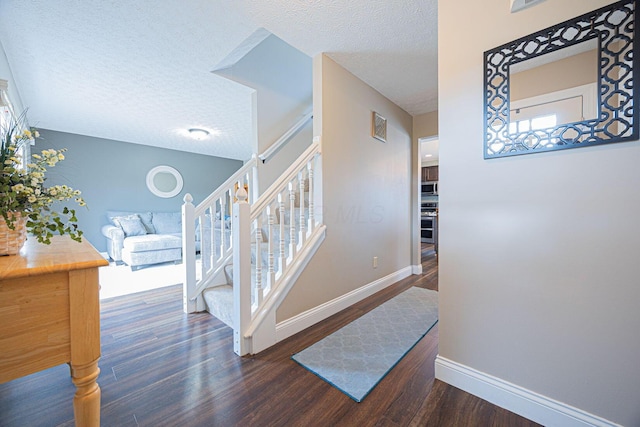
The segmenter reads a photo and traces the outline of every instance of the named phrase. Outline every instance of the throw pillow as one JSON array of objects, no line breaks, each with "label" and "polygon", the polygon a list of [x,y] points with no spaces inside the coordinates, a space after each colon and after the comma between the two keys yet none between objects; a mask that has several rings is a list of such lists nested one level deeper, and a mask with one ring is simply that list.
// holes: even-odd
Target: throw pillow
[{"label": "throw pillow", "polygon": [[152,222],[152,213],[150,212],[145,212],[143,213],[139,213],[137,214],[140,218],[145,228],[146,228],[147,234],[153,234],[157,233]]},{"label": "throw pillow", "polygon": [[152,212],[141,212],[119,211],[107,211],[107,216],[110,222],[116,226],[120,226],[113,219],[119,217],[124,217],[131,218],[136,216],[140,218],[147,231],[147,234],[155,234],[156,232],[152,222]]},{"label": "throw pillow", "polygon": [[140,219],[138,215],[134,213],[117,213],[119,214],[115,214],[108,217],[109,221],[114,225],[118,227],[120,227],[119,220],[124,218],[125,219]]},{"label": "throw pillow", "polygon": [[152,217],[153,223],[156,233],[161,234],[178,234],[182,232],[181,219],[181,212],[154,212]]},{"label": "throw pillow", "polygon": [[111,220],[124,231],[126,237],[133,236],[146,235],[147,231],[139,216],[135,215],[123,217],[115,217]]}]

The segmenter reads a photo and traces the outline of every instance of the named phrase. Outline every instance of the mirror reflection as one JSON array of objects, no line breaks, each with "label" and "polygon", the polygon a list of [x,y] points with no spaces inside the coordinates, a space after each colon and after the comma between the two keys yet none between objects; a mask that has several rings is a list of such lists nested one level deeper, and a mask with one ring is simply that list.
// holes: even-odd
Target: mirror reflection
[{"label": "mirror reflection", "polygon": [[551,128],[557,125],[596,119],[598,115],[598,60],[597,41],[593,39],[541,56],[517,63],[510,66],[509,90],[510,98],[510,115],[509,134],[538,129]]},{"label": "mirror reflection", "polygon": [[172,191],[176,188],[177,182],[176,178],[172,173],[167,172],[156,173],[153,179],[154,184],[157,189],[162,192],[168,192]]}]

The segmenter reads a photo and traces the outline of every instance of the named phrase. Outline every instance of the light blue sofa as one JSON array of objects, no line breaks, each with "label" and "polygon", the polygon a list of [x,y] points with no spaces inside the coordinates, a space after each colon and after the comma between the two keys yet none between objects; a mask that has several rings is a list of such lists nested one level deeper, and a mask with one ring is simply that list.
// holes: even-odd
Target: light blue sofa
[{"label": "light blue sofa", "polygon": [[123,262],[135,270],[141,266],[169,262],[178,262],[182,259],[181,212],[141,212],[107,211],[107,218],[111,224],[103,226],[101,230],[107,241],[107,251],[111,259],[118,263]]}]

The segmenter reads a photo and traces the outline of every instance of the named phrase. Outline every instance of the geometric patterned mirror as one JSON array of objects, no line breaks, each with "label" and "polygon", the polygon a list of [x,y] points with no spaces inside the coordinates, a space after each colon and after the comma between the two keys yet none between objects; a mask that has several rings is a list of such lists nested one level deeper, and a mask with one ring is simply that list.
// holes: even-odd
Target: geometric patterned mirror
[{"label": "geometric patterned mirror", "polygon": [[487,51],[484,55],[484,94],[485,122],[484,159],[603,144],[638,139],[639,132],[638,113],[638,73],[640,69],[638,52],[637,17],[635,11],[635,0],[623,0]]}]

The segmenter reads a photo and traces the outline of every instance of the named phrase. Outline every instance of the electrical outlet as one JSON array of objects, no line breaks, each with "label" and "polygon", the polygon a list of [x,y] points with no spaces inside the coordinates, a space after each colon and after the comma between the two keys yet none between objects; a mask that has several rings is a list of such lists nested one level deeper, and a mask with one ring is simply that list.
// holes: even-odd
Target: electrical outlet
[{"label": "electrical outlet", "polygon": [[377,268],[378,264],[378,258],[379,257],[375,256],[373,258],[373,268]]}]

